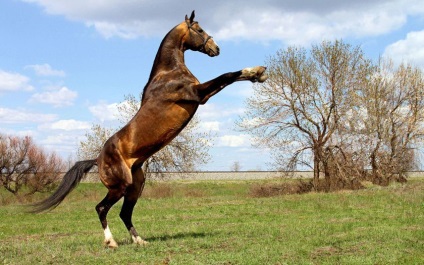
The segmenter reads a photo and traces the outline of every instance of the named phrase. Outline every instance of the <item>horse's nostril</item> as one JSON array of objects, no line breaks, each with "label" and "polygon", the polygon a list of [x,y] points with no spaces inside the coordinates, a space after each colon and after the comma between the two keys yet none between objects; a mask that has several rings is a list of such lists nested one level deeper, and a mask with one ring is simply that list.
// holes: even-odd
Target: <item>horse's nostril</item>
[{"label": "horse's nostril", "polygon": [[220,51],[220,50],[219,46],[216,46],[216,55],[219,55]]}]

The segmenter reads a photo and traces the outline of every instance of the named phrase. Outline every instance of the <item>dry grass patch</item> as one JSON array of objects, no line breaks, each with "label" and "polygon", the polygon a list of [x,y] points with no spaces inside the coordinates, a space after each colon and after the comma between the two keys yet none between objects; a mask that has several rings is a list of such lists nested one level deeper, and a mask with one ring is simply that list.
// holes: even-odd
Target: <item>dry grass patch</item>
[{"label": "dry grass patch", "polygon": [[170,184],[166,183],[153,183],[151,184],[146,186],[143,191],[142,196],[143,197],[148,198],[152,198],[156,199],[161,198],[169,198],[173,196],[174,192],[173,188]]},{"label": "dry grass patch", "polygon": [[313,186],[310,181],[298,180],[300,181],[287,181],[276,183],[256,183],[251,186],[249,194],[252,197],[256,198],[265,197],[269,197],[285,195],[294,194],[301,194],[306,193],[312,191]]},{"label": "dry grass patch", "polygon": [[185,197],[198,198],[206,196],[204,191],[196,187],[189,185],[185,185],[173,183],[163,182],[155,182],[147,184],[142,194],[142,197],[154,199],[166,198],[177,197]]},{"label": "dry grass patch", "polygon": [[254,198],[267,197],[295,194],[302,194],[312,192],[329,192],[349,190],[357,190],[365,188],[360,182],[355,180],[349,181],[339,179],[337,180],[332,180],[329,184],[325,179],[320,179],[317,189],[314,189],[313,185],[312,180],[301,180],[283,180],[279,182],[269,183],[257,183],[252,185],[250,189],[249,195]]}]

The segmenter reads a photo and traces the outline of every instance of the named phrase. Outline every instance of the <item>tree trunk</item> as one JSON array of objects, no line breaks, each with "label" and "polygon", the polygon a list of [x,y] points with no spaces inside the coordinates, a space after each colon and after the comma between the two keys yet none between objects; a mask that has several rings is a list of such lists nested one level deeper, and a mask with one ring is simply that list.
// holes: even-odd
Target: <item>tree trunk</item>
[{"label": "tree trunk", "polygon": [[314,155],[314,169],[313,182],[314,190],[317,191],[318,191],[319,187],[319,183],[320,167],[319,168],[320,161],[317,150],[315,148],[314,152],[313,157]]}]

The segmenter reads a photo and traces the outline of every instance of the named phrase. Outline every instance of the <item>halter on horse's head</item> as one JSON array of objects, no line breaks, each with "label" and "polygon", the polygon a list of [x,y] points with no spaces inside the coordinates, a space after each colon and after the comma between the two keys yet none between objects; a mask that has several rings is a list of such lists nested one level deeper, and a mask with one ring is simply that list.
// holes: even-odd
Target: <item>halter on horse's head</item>
[{"label": "halter on horse's head", "polygon": [[208,55],[212,57],[219,55],[219,47],[212,38],[212,36],[209,36],[199,25],[197,21],[194,21],[195,13],[193,10],[189,19],[187,15],[185,17],[185,22],[187,26],[188,30],[188,36],[185,40],[185,44],[187,48],[195,51],[199,51]]}]

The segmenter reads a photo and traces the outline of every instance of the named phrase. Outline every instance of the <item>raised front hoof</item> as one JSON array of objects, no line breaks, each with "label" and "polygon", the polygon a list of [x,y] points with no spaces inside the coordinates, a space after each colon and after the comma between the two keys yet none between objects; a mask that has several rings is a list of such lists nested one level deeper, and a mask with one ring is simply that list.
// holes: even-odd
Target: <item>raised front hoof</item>
[{"label": "raised front hoof", "polygon": [[114,249],[118,248],[118,245],[115,240],[111,239],[113,240],[110,240],[104,241],[105,246],[109,248],[110,249]]},{"label": "raised front hoof", "polygon": [[266,81],[268,77],[265,73],[266,67],[262,66],[255,66],[257,67],[246,68],[242,70],[242,74],[241,77],[251,81],[254,82],[259,82],[261,83]]},{"label": "raised front hoof", "polygon": [[135,238],[133,238],[133,240],[134,244],[142,246],[146,246],[150,243],[144,240],[140,237],[139,236]]}]

